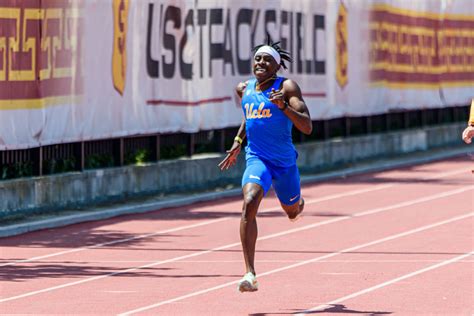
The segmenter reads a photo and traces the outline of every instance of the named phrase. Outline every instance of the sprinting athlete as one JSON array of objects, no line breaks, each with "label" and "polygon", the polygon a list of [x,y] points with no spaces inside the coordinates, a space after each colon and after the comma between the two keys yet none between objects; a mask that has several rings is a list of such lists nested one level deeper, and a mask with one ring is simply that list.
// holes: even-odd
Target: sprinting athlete
[{"label": "sprinting athlete", "polygon": [[246,169],[242,177],[243,203],[242,215],[240,225],[240,235],[247,274],[239,281],[238,288],[241,292],[252,292],[258,290],[254,261],[257,236],[257,228],[256,215],[261,201],[272,185],[283,209],[290,220],[294,221],[298,219],[304,207],[304,201],[301,196],[299,171],[296,162],[298,156],[292,141],[292,125],[305,134],[312,134],[312,123],[308,109],[304,101],[298,84],[292,80],[276,76],[281,67],[286,68],[284,61],[292,62],[289,54],[281,49],[278,43],[273,43],[268,35],[267,45],[260,45],[255,48],[253,71],[255,77],[245,82],[240,83],[236,88],[236,93],[240,96],[244,117],[242,123],[232,146],[219,166],[223,170],[233,166],[241,149],[242,141],[247,137],[246,156]]}]

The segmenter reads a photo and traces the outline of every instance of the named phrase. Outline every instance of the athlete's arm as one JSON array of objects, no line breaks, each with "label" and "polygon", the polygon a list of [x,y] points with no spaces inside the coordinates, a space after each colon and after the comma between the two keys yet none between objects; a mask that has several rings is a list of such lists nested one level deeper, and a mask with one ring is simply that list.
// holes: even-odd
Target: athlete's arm
[{"label": "athlete's arm", "polygon": [[297,83],[292,80],[288,79],[283,82],[282,89],[277,91],[273,90],[270,95],[270,100],[278,106],[293,123],[298,130],[305,134],[309,135],[312,131],[312,123],[309,111],[302,97],[301,91]]},{"label": "athlete's arm", "polygon": [[462,138],[465,143],[470,144],[472,141],[473,136],[474,138],[474,98],[471,104],[470,113],[470,114],[468,122],[468,126],[465,129],[462,134]]},{"label": "athlete's arm", "polygon": [[241,143],[242,141],[245,137],[245,127],[246,129],[245,117],[242,122],[238,132],[230,149],[226,151],[227,155],[226,156],[218,165],[218,166],[221,170],[228,169],[234,165],[241,150]]},{"label": "athlete's arm", "polygon": [[[245,139],[246,135],[246,123],[245,116],[242,121],[241,125],[235,138],[237,139],[241,138],[239,139],[242,141]],[[241,101],[243,94],[248,84],[248,81],[244,81],[246,82],[241,82],[237,85],[235,90],[237,95],[239,96],[240,100]],[[241,144],[241,142],[235,141],[234,140],[234,144],[237,142],[240,144]]]},{"label": "athlete's arm", "polygon": [[[227,169],[233,166],[236,162],[238,156],[241,150],[242,141],[246,138],[246,121],[243,117],[241,125],[239,129],[232,145],[230,149],[226,151],[227,155],[218,165],[221,170]],[[247,86],[247,82],[242,82],[237,85],[235,90],[238,96],[242,99],[243,92]]]}]

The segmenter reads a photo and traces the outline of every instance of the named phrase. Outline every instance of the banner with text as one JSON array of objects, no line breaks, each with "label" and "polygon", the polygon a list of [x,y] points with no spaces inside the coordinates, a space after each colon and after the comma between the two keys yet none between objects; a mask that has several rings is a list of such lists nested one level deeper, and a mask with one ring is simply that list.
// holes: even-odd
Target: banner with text
[{"label": "banner with text", "polygon": [[474,95],[474,10],[471,0],[445,1],[429,1],[285,0],[252,1],[212,0],[157,0],[143,1],[121,0],[91,0],[82,2],[70,0],[0,0],[0,150],[18,149],[58,143],[156,133],[192,132],[240,125],[243,113],[234,91],[236,84],[252,77],[253,47],[264,42],[267,33],[293,56],[289,69],[280,71],[279,75],[293,79],[299,84],[313,120],[385,113],[392,110],[440,107],[467,104]]}]

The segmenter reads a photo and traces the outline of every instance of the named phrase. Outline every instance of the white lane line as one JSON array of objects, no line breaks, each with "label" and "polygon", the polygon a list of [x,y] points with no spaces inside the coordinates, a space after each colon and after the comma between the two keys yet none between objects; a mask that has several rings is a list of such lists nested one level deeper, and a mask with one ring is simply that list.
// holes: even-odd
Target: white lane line
[{"label": "white lane line", "polygon": [[[71,249],[64,251],[30,258],[26,259],[22,259],[0,264],[0,267],[11,266],[20,263],[32,262],[67,254],[113,245],[130,241],[147,238],[159,235],[162,235],[188,229],[196,228],[202,226],[208,225],[234,218],[235,217],[226,216],[228,217],[222,217],[218,219],[210,220],[194,224],[182,226],[166,230],[145,234],[123,239],[116,240],[78,248]],[[306,205],[320,203],[326,201],[333,200],[341,198],[380,190],[394,186],[396,184],[384,184],[364,189],[359,189],[341,193],[329,195],[321,198],[313,199],[309,199],[305,201]],[[280,206],[263,209],[258,213],[266,213],[281,210]],[[458,170],[456,173],[460,173]]]},{"label": "white lane line", "polygon": [[16,260],[11,262],[0,264],[0,267],[11,266],[19,263],[23,263],[36,261],[62,255],[73,253],[96,248],[122,243],[135,240],[140,239],[171,233],[183,230],[190,229],[211,224],[217,223],[229,219],[227,218],[221,218],[183,226],[176,227],[174,228],[141,235],[128,238],[111,241],[88,246],[84,247],[76,248],[64,251],[49,254],[30,258],[26,259]]},{"label": "white lane line", "polygon": [[[0,267],[11,266],[20,263],[31,262],[67,254],[79,252],[86,250],[98,248],[117,244],[135,240],[148,238],[153,236],[162,235],[183,230],[190,229],[232,219],[233,217],[228,216],[217,219],[211,220],[198,223],[174,228],[136,236],[124,239],[121,239],[93,245],[84,247],[76,248],[60,252],[25,259],[17,260],[11,262],[0,264]],[[329,195],[321,198],[305,201],[306,204],[314,204],[322,202],[341,198],[383,189],[394,185],[385,184],[383,185],[379,185],[371,188],[355,190],[343,193]],[[263,209],[258,213],[263,213],[277,211],[282,208],[278,206],[275,207]]]},{"label": "white lane line", "polygon": [[[371,246],[403,237],[450,223],[468,218],[474,216],[474,212],[472,212],[467,214],[458,216],[442,221],[420,227],[373,241],[348,248],[322,256],[303,261],[290,265],[279,268],[262,273],[259,273],[259,278],[268,275],[316,262],[342,254],[354,251],[362,248]],[[224,288],[238,283],[239,279],[213,287],[198,291],[192,292],[188,294],[162,301],[146,306],[132,310],[119,314],[119,316],[123,316],[130,315],[142,312],[168,304],[204,294]]]},{"label": "white lane line", "polygon": [[342,275],[342,276],[349,275],[355,275],[359,273],[351,272],[328,272],[326,273],[318,273],[321,275],[331,275],[335,276]]},{"label": "white lane line", "polygon": [[333,304],[337,304],[342,302],[365,294],[379,289],[393,284],[418,275],[444,266],[450,264],[457,262],[466,258],[473,255],[474,251],[458,256],[452,258],[424,268],[401,276],[385,282],[379,284],[365,289],[337,299],[333,300],[329,302],[306,310],[300,313],[295,314],[298,315],[302,315],[310,313],[317,311],[323,311],[327,308],[332,307]]},{"label": "white lane line", "polygon": [[[320,263],[410,263],[437,262],[440,260],[430,259],[416,259],[412,260],[406,259],[396,259],[364,260],[343,259],[339,260],[325,260]],[[62,262],[54,261],[44,261],[43,264],[57,264],[59,263],[64,265],[91,264],[101,264],[110,263],[114,264],[127,263],[141,264],[150,262],[150,260],[100,260],[98,261],[78,261],[70,262],[66,261]],[[187,264],[188,263],[213,263],[217,264],[232,263],[242,263],[242,260],[180,260],[179,263]],[[302,260],[256,260],[260,263],[292,263],[299,262]],[[453,253],[440,254],[440,253],[421,253],[419,254],[434,255],[448,255]],[[459,262],[474,263],[474,259],[472,260],[464,260]],[[397,254],[381,253],[387,255],[395,255]],[[332,251],[326,251],[326,253],[332,253]]]},{"label": "white lane line", "polygon": [[285,231],[278,233],[276,233],[259,238],[258,239],[259,241],[286,235],[290,233],[299,231],[309,229],[320,226],[338,222],[357,217],[360,217],[374,214],[409,206],[442,198],[465,192],[473,189],[474,186],[467,186],[469,187],[449,191],[425,197],[404,202],[382,207],[371,209],[361,212],[352,214],[347,216],[343,216],[333,219],[304,226],[290,230]]},{"label": "white lane line", "polygon": [[[11,297],[0,299],[0,303],[1,303],[27,297],[60,289],[93,281],[120,274],[127,273],[141,269],[152,267],[164,264],[178,261],[210,253],[230,248],[240,246],[241,242],[234,242],[236,243],[229,244],[214,248],[177,257],[171,258],[166,260],[154,262],[136,267],[118,271],[80,280],[73,282],[29,292]],[[353,214],[350,216],[345,216],[292,229],[277,233],[271,234],[257,239],[260,240],[265,240],[307,230],[312,228],[329,224],[353,218],[354,217],[358,217],[408,206],[449,196],[465,192],[473,189],[474,185],[468,187],[449,191],[429,196],[423,198],[396,204],[382,208],[371,209],[364,212]]]},{"label": "white lane line", "polygon": [[[423,259],[409,260],[405,259],[395,260],[357,260],[348,259],[344,260],[325,260],[320,263],[383,263],[428,263],[439,262],[439,260],[431,259]],[[223,263],[242,263],[242,260],[184,260],[179,263],[214,263],[218,264]],[[294,263],[302,261],[298,260],[256,260],[260,263]],[[459,261],[465,263],[474,263],[474,259],[470,260],[465,260]],[[430,255],[440,255],[435,253],[434,253]],[[431,254],[425,253],[427,255]]]}]

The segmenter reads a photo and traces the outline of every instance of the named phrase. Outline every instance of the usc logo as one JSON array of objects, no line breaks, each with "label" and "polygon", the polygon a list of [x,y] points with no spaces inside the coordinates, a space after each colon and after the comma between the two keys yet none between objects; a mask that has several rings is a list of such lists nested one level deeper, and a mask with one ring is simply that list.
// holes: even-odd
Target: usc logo
[{"label": "usc logo", "polygon": [[122,95],[125,87],[126,73],[126,64],[127,60],[126,55],[126,40],[128,24],[128,18],[129,0],[113,0],[114,26],[114,33],[112,65],[112,71],[114,88]]}]

